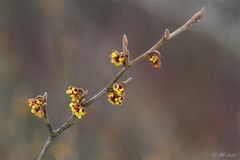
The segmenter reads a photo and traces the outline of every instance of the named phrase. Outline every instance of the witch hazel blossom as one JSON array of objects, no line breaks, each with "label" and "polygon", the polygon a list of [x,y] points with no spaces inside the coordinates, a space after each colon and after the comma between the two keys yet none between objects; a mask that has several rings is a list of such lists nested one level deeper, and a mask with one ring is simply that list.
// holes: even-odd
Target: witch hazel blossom
[{"label": "witch hazel blossom", "polygon": [[46,98],[44,96],[40,95],[36,96],[38,97],[28,99],[27,101],[27,105],[31,108],[31,112],[36,116],[40,118],[42,118],[44,115],[44,108],[46,105]]},{"label": "witch hazel blossom", "polygon": [[125,90],[125,84],[123,83],[115,83],[109,90],[107,94],[108,100],[112,105],[121,105],[123,102],[125,94],[124,92]]},{"label": "witch hazel blossom", "polygon": [[67,90],[66,89],[66,94],[67,94],[71,97],[71,101],[77,101],[79,103],[83,97],[84,90],[82,88],[78,88],[73,86],[69,86]]},{"label": "witch hazel blossom", "polygon": [[72,113],[73,114],[79,119],[81,119],[83,115],[84,116],[86,113],[86,108],[83,107],[77,103],[73,102],[72,101],[69,105],[70,109],[71,109]]},{"label": "witch hazel blossom", "polygon": [[155,68],[160,68],[161,64],[160,57],[161,55],[159,51],[155,50],[155,51],[149,54],[147,58],[148,58],[148,62],[151,64],[153,64],[151,65]]},{"label": "witch hazel blossom", "polygon": [[88,91],[86,90],[85,92],[82,88],[78,88],[74,86],[69,86],[67,90],[66,89],[66,94],[68,94],[70,96],[71,100],[70,104],[69,105],[69,106],[71,110],[73,115],[74,115],[79,119],[81,119],[86,113],[86,108],[82,107],[81,103],[82,104],[85,100],[85,97]]},{"label": "witch hazel blossom", "polygon": [[126,54],[123,52],[119,53],[117,50],[113,50],[110,56],[111,58],[111,63],[116,64],[114,65],[118,66],[122,65],[126,63]]}]

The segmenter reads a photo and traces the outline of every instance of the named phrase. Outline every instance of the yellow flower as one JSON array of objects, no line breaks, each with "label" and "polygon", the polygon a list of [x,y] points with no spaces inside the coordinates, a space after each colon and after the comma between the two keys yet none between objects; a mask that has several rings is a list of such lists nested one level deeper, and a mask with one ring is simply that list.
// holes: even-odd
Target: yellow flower
[{"label": "yellow flower", "polygon": [[149,61],[153,63],[156,63],[158,60],[158,56],[154,55],[153,55],[149,57]]},{"label": "yellow flower", "polygon": [[68,94],[71,98],[73,102],[78,102],[78,104],[81,98],[82,100],[83,89],[72,86],[68,87],[68,88],[66,92],[66,94]]},{"label": "yellow flower", "polygon": [[116,83],[115,83],[112,88],[113,88],[113,90],[117,95],[122,96],[124,93],[124,86],[121,82],[120,84]]},{"label": "yellow flower", "polygon": [[71,103],[69,105],[72,112],[72,114],[73,114],[79,119],[81,119],[82,116],[86,114],[86,108],[82,107],[81,105],[82,103],[85,99],[85,97],[88,92],[86,89],[85,92],[82,88],[78,88],[73,86],[71,86],[67,88],[66,94],[68,94],[71,98]]},{"label": "yellow flower", "polygon": [[113,50],[111,56],[111,58],[117,58],[119,56],[119,52],[117,50]]},{"label": "yellow flower", "polygon": [[123,54],[125,53],[120,53],[116,50],[113,50],[110,57],[111,57],[111,63],[113,63],[117,66],[121,65],[125,63],[125,58],[127,57]]},{"label": "yellow flower", "polygon": [[156,52],[151,53],[148,57],[149,64],[150,63],[154,66],[152,67],[159,68],[160,68],[161,64],[160,59],[160,52],[154,51]]},{"label": "yellow flower", "polygon": [[107,93],[108,98],[110,98],[114,97],[115,93],[110,91],[110,92]]},{"label": "yellow flower", "polygon": [[117,104],[122,104],[123,102],[123,97],[119,96],[118,96],[114,98],[114,102]]},{"label": "yellow flower", "polygon": [[73,102],[69,104],[70,108],[71,108],[72,114],[74,114],[78,119],[82,119],[80,118],[86,114],[86,109],[78,104]]},{"label": "yellow flower", "polygon": [[44,115],[44,108],[46,105],[46,97],[45,97],[41,95],[40,95],[35,98],[31,98],[27,100],[27,104],[30,108],[31,106],[31,112],[36,116],[40,118],[42,118]]},{"label": "yellow flower", "polygon": [[44,116],[44,112],[42,107],[35,105],[33,105],[31,111],[33,114],[36,114],[34,115],[40,118],[42,118]]},{"label": "yellow flower", "polygon": [[113,97],[108,97],[108,101],[113,105],[121,105],[123,102],[123,97],[116,94],[115,93]]},{"label": "yellow flower", "polygon": [[35,100],[35,104],[38,106],[42,106],[43,104],[43,96],[40,95],[36,97]]},{"label": "yellow flower", "polygon": [[109,90],[107,94],[108,100],[111,104],[116,105],[121,105],[123,102],[123,98],[124,100],[123,96],[125,95],[124,92],[124,84],[122,83],[116,83],[114,84],[113,84],[112,88]]},{"label": "yellow flower", "polygon": [[30,108],[31,107],[35,104],[35,99],[33,98],[31,98],[27,100],[27,104]]}]

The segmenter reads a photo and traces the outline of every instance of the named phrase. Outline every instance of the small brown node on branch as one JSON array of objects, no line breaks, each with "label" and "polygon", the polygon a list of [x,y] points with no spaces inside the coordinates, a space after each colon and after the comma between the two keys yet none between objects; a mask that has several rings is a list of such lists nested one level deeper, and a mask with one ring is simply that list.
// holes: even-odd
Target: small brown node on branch
[{"label": "small brown node on branch", "polygon": [[166,29],[164,33],[164,36],[163,36],[165,40],[168,40],[170,32],[169,33],[169,29]]}]

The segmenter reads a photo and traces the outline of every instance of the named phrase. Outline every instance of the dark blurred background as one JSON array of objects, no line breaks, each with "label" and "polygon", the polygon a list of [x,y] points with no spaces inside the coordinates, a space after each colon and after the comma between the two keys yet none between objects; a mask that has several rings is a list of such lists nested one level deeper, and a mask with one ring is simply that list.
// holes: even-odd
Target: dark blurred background
[{"label": "dark blurred background", "polygon": [[87,111],[87,115],[79,121],[57,139],[47,154],[47,159],[53,159],[65,160],[74,159],[95,160],[102,159],[110,160],[141,159],[145,160],[174,159],[218,159],[211,154],[216,152],[235,153],[240,154],[240,71],[240,0],[181,0],[135,0],[129,1],[89,0],[0,0],[0,159],[6,159],[13,160],[20,159],[24,160],[36,158],[47,137],[48,133],[41,120],[30,113],[29,108],[25,103],[26,99],[48,91],[49,116],[55,129],[68,118],[71,113],[68,106],[69,98],[65,93],[68,86],[73,85],[89,90],[88,98],[95,94],[106,85],[109,80],[118,72],[119,68],[110,63],[109,55],[113,49],[121,50],[121,40],[123,33],[127,33],[131,58],[137,57],[157,42],[166,28],[172,31],[176,29],[202,7],[206,5],[207,13],[199,24],[170,41],[160,49],[162,65],[161,70],[153,69],[147,62],[141,62],[126,73],[121,81],[133,76],[132,82],[127,86],[127,93],[124,104],[118,107],[111,106],[104,97],[92,105]]}]

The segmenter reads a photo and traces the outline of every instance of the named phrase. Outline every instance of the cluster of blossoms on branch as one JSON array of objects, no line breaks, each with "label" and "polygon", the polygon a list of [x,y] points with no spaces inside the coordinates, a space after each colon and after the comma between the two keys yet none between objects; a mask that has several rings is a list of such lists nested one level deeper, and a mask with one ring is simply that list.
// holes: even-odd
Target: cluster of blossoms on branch
[{"label": "cluster of blossoms on branch", "polygon": [[[86,98],[85,98],[88,92],[87,90],[83,90],[82,88],[78,88],[74,86],[69,86],[67,90],[66,89],[66,94],[70,96],[71,100],[72,101],[68,104],[71,110],[73,115],[74,115],[79,119],[81,119],[86,113],[86,108],[83,104]],[[126,82],[122,82],[120,83],[115,83],[107,89],[107,98],[109,102],[113,105],[121,105],[123,102],[125,94],[125,90]],[[115,64],[117,66],[128,66],[129,64],[129,52],[127,48],[128,46],[128,41],[126,35],[124,34],[122,41],[122,51],[120,52],[114,49],[111,53],[110,57],[111,59],[111,63]],[[28,106],[32,107],[31,108],[31,112],[37,116],[37,117],[41,118],[44,116],[45,112],[45,108],[47,104],[46,102],[46,98],[40,95],[35,98],[31,98],[27,100]],[[160,68],[161,64],[160,59],[160,52],[156,50],[152,51],[147,57],[149,63],[155,68]]]},{"label": "cluster of blossoms on branch", "polygon": [[45,111],[44,111],[47,104],[46,100],[47,98],[45,94],[43,96],[41,95],[36,96],[38,97],[28,99],[27,102],[27,104],[30,108],[31,106],[31,112],[36,116],[40,118],[41,118],[45,115]]},{"label": "cluster of blossoms on branch", "polygon": [[125,83],[124,82],[120,83],[116,83],[112,86],[111,90],[110,88],[107,94],[108,100],[111,104],[116,105],[121,105],[123,102],[123,96],[125,95],[124,91],[125,87]]},{"label": "cluster of blossoms on branch", "polygon": [[[129,52],[127,48],[128,44],[128,41],[125,34],[124,34],[122,42],[122,52],[118,52],[118,51],[114,49],[111,54],[110,56],[111,60],[111,63],[115,64],[117,66],[123,65],[124,66],[128,66],[129,64]],[[125,95],[124,91],[125,89],[126,83],[122,82],[123,83],[116,83],[109,89],[107,94],[108,100],[111,104],[116,105],[120,105],[124,102],[123,101]],[[147,58],[149,63],[153,65],[153,67],[158,68],[160,68],[161,64],[160,59],[160,52],[156,50],[153,51],[153,52],[149,54]]]},{"label": "cluster of blossoms on branch", "polygon": [[72,114],[73,114],[79,119],[86,114],[86,108],[83,107],[82,104],[85,100],[85,96],[86,96],[88,92],[87,89],[85,92],[82,88],[78,88],[73,86],[69,86],[66,92],[66,94],[68,94],[71,98],[71,103],[69,104],[70,110],[71,108]]},{"label": "cluster of blossoms on branch", "polygon": [[[110,56],[111,58],[111,62],[117,66],[123,65],[126,66],[128,61],[129,61],[128,58],[128,53],[129,53],[127,49],[127,51],[119,52],[118,51],[114,49],[111,54]],[[155,50],[153,52],[149,54],[147,58],[149,63],[152,64],[154,68],[160,68],[161,64],[160,59],[161,55],[159,51]]]}]

